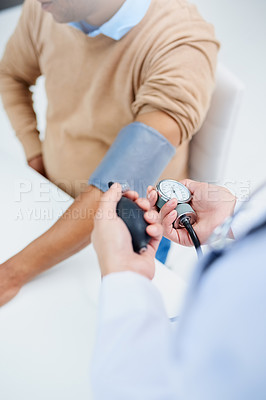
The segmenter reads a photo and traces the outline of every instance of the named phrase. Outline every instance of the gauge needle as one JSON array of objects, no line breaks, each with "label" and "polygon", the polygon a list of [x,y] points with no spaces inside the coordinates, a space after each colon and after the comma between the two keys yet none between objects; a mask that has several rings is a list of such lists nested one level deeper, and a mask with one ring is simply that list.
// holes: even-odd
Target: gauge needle
[{"label": "gauge needle", "polygon": [[172,192],[173,192],[176,198],[177,198],[177,196],[175,191],[172,187]]}]

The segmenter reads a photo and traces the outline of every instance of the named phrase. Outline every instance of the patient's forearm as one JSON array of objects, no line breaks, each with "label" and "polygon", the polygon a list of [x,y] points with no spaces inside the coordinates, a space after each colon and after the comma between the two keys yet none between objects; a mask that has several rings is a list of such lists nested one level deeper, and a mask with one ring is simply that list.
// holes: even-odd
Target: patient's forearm
[{"label": "patient's forearm", "polygon": [[24,284],[35,276],[74,254],[90,243],[93,224],[94,215],[97,210],[99,201],[102,193],[99,189],[92,187],[88,187],[88,189],[78,197],[72,205],[58,221],[45,233],[29,245],[19,253],[6,262],[15,270],[17,277],[21,284]]}]

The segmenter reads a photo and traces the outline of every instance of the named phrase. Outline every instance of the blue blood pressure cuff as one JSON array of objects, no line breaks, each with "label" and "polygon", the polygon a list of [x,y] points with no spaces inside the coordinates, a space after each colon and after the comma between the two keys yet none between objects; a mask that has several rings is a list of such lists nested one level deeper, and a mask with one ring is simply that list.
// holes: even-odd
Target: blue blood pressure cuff
[{"label": "blue blood pressure cuff", "polygon": [[167,165],[175,154],[175,148],[167,139],[154,129],[140,122],[134,122],[122,129],[102,161],[90,177],[89,184],[98,188],[104,192],[108,190],[108,183],[111,181],[129,185],[131,190],[136,190],[142,196],[146,196],[146,190],[149,185],[154,185]]}]

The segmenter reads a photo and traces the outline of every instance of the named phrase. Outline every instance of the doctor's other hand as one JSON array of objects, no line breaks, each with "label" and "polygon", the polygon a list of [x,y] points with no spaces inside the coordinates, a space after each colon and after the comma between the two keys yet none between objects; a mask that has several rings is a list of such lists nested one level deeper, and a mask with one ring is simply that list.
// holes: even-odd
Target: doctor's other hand
[{"label": "doctor's other hand", "polygon": [[92,242],[96,251],[101,269],[102,276],[117,272],[128,271],[132,271],[140,274],[150,279],[154,278],[155,268],[155,256],[159,243],[161,239],[163,230],[162,226],[159,222],[160,218],[158,213],[154,210],[150,210],[150,205],[147,199],[137,198],[136,192],[131,192],[124,194],[134,201],[145,211],[145,219],[149,224],[146,229],[147,233],[152,237],[146,251],[140,255],[133,251],[131,236],[125,224],[121,218],[117,216],[116,209],[117,204],[122,196],[121,186],[115,183],[102,197],[98,210],[95,217],[94,228],[92,235]]},{"label": "doctor's other hand", "polygon": [[[181,181],[190,191],[192,195],[192,199],[190,203],[197,215],[197,221],[193,226],[193,227],[199,238],[201,245],[205,243],[216,227],[220,225],[224,220],[234,212],[236,201],[236,197],[227,189],[223,187],[202,182],[198,182],[188,179]],[[192,246],[193,244],[186,230],[187,229],[173,229],[173,223],[178,215],[175,209],[177,205],[177,199],[172,199],[163,206],[160,212],[161,220],[163,227],[163,235],[170,240],[176,243],[186,246]],[[155,189],[151,186],[148,186],[147,195],[152,209],[156,209],[157,193]],[[229,237],[233,238],[232,231]]]}]

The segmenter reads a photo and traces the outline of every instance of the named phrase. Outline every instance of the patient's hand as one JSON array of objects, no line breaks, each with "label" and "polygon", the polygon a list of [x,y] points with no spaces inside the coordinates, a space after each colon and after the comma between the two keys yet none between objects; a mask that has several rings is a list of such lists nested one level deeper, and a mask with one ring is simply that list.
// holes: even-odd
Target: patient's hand
[{"label": "patient's hand", "polygon": [[42,155],[39,155],[28,161],[28,165],[39,173],[45,177],[46,177],[46,174],[44,166],[43,159]]},{"label": "patient's hand", "polygon": [[2,264],[0,264],[0,306],[2,306],[8,302],[16,296],[20,289],[22,285],[23,284],[19,284],[19,281],[18,276],[15,272],[14,269],[9,261]]},{"label": "patient's hand", "polygon": [[[223,187],[194,181],[186,179],[188,180],[180,181],[189,189],[192,194],[192,198],[191,205],[197,215],[198,220],[193,226],[193,227],[199,238],[201,245],[205,243],[215,228],[223,222],[227,217],[233,213],[236,201],[236,197],[227,189]],[[177,205],[177,199],[173,199],[162,207],[160,214],[164,232],[164,236],[176,243],[186,246],[192,246],[193,244],[186,230],[187,229],[173,229],[173,223],[177,216],[175,209]],[[146,193],[152,207],[154,208],[157,200],[157,194],[155,189],[151,185]]]}]

